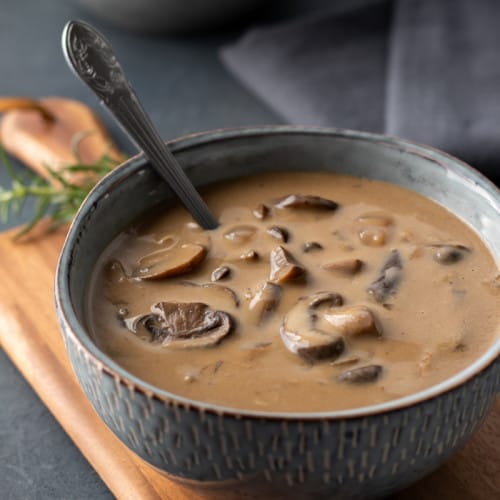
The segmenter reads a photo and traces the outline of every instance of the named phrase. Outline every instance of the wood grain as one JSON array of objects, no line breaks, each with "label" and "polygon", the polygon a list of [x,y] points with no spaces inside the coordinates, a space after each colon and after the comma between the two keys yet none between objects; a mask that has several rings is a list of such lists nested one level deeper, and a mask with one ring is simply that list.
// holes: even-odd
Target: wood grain
[{"label": "wood grain", "polygon": [[[53,281],[57,258],[65,236],[64,231],[20,243],[12,242],[13,232],[3,233],[0,238],[0,344],[117,498],[125,499],[144,499],[201,500],[203,496],[171,481],[128,451],[100,420],[81,390],[68,361],[56,319],[53,301]],[[438,470],[406,490],[391,496],[391,500],[418,500],[490,500],[500,497],[500,400],[495,406],[480,429],[466,446]]]}]

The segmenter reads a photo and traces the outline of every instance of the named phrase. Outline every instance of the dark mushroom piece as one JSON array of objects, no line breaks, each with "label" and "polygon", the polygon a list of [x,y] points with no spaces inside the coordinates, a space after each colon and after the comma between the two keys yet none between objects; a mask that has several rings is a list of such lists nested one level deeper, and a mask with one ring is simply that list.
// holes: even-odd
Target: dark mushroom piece
[{"label": "dark mushroom piece", "polygon": [[339,205],[334,201],[315,195],[291,194],[274,201],[274,206],[279,209],[292,208],[330,210],[336,210]]},{"label": "dark mushroom piece", "polygon": [[155,280],[186,273],[192,270],[203,261],[207,253],[206,249],[203,245],[187,243],[180,245],[168,250],[164,250],[156,251],[143,257],[139,260],[138,265],[132,273],[130,277],[134,279],[147,280]]},{"label": "dark mushroom piece", "polygon": [[289,234],[288,230],[279,226],[271,226],[265,231],[274,238],[284,243],[287,243],[289,239]]},{"label": "dark mushroom piece", "polygon": [[341,373],[337,376],[337,380],[342,382],[346,382],[358,384],[372,382],[376,381],[379,378],[383,371],[383,367],[380,365],[369,365],[361,367],[351,369]]},{"label": "dark mushroom piece", "polygon": [[232,331],[233,321],[230,315],[223,311],[213,310],[206,304],[197,302],[190,303],[170,302],[159,302],[151,307],[151,311],[155,316],[161,331],[161,346],[173,349],[198,348],[215,346]]},{"label": "dark mushroom piece", "polygon": [[377,277],[367,288],[367,292],[378,302],[382,303],[386,301],[389,296],[395,293],[401,279],[402,271],[402,257],[397,249],[392,250],[382,266]]},{"label": "dark mushroom piece", "polygon": [[259,287],[249,304],[249,309],[254,316],[255,324],[260,324],[278,307],[281,297],[281,286],[275,284],[269,281],[264,281]]},{"label": "dark mushroom piece", "polygon": [[253,214],[258,220],[263,220],[269,216],[270,212],[270,210],[268,206],[264,204],[260,204],[253,210]]},{"label": "dark mushroom piece", "polygon": [[470,252],[469,248],[463,245],[457,244],[441,244],[443,245],[433,244],[435,245],[428,245],[434,249],[433,257],[435,261],[441,264],[448,265],[458,262],[463,259],[468,252]]},{"label": "dark mushroom piece", "polygon": [[313,251],[322,250],[323,246],[319,243],[314,241],[309,241],[311,242],[305,242],[302,247],[302,249],[304,253],[308,253]]},{"label": "dark mushroom piece", "polygon": [[223,265],[218,267],[212,272],[211,277],[211,281],[219,281],[222,279],[229,277],[231,273],[231,269],[227,266]]},{"label": "dark mushroom piece", "polygon": [[272,250],[270,257],[270,265],[271,267],[269,280],[279,283],[284,283],[304,275],[306,271],[304,267],[300,265],[288,251],[281,246],[279,246]]},{"label": "dark mushroom piece", "polygon": [[293,353],[310,362],[331,359],[335,359],[345,350],[345,342],[343,337],[338,334],[321,330],[316,327],[317,313],[317,309],[324,304],[326,306],[338,303],[338,294],[331,294],[327,292],[321,292],[313,297],[305,297],[299,300],[295,305],[287,314],[284,319],[280,329],[281,338],[286,348]]},{"label": "dark mushroom piece", "polygon": [[140,339],[148,342],[155,343],[161,342],[163,338],[163,332],[158,322],[157,316],[151,313],[147,313],[127,318],[122,318],[123,325],[131,332],[135,334]]},{"label": "dark mushroom piece", "polygon": [[259,260],[260,256],[259,255],[255,250],[251,249],[250,250],[243,252],[239,257],[239,259],[243,261],[250,262]]}]

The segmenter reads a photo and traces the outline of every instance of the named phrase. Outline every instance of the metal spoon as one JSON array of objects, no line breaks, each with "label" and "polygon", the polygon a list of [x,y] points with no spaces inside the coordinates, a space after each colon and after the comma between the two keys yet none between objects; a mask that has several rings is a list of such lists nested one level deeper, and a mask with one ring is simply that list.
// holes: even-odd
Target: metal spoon
[{"label": "metal spoon", "polygon": [[130,138],[145,154],[161,177],[167,182],[196,221],[205,229],[215,229],[219,224],[177,161],[162,140],[127,79],[109,43],[103,35],[86,23],[79,21],[69,21],[62,32],[62,46],[67,63],[78,77],[98,96],[102,104],[105,105]]}]

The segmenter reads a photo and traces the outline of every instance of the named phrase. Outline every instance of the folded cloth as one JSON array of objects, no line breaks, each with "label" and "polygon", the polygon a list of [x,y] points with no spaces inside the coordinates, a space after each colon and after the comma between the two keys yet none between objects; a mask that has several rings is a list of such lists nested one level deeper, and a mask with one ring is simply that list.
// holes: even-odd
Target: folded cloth
[{"label": "folded cloth", "polygon": [[288,122],[304,124],[352,128],[396,135],[438,147],[467,161],[480,169],[498,184],[500,179],[500,65],[496,60],[500,51],[500,2],[493,0],[367,0],[350,10],[330,10],[278,26],[253,29],[233,45],[221,49],[221,56],[224,63],[243,83]]}]

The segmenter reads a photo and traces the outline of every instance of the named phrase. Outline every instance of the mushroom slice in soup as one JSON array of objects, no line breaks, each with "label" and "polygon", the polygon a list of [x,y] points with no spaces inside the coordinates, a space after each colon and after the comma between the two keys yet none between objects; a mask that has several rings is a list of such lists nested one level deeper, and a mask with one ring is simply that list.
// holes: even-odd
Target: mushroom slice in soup
[{"label": "mushroom slice in soup", "polygon": [[274,201],[274,206],[279,209],[292,208],[330,210],[336,210],[339,206],[335,201],[314,195],[291,194]]},{"label": "mushroom slice in soup", "polygon": [[249,304],[249,309],[253,315],[255,324],[260,324],[278,307],[281,296],[281,286],[275,284],[269,281],[262,282]]},{"label": "mushroom slice in soup", "polygon": [[271,267],[269,280],[279,283],[283,283],[302,276],[305,274],[305,268],[301,266],[287,250],[281,246],[279,246],[272,250],[270,257],[270,263]]},{"label": "mushroom slice in soup", "polygon": [[162,332],[161,346],[176,349],[210,347],[216,345],[232,331],[233,321],[230,315],[223,311],[213,310],[206,304],[197,302],[190,303],[172,302],[159,302],[151,307],[151,312],[155,315]]},{"label": "mushroom slice in soup", "polygon": [[379,378],[383,371],[383,367],[380,365],[369,365],[347,370],[338,375],[337,378],[338,381],[347,382],[357,384],[372,382],[376,381]]},{"label": "mushroom slice in soup", "polygon": [[340,308],[331,308],[325,311],[318,320],[322,319],[321,323],[317,323],[321,329],[334,333],[348,337],[352,337],[362,335],[373,335],[377,337],[381,336],[381,332],[378,326],[374,315],[370,309],[362,305],[358,305]]},{"label": "mushroom slice in soup", "polygon": [[203,261],[207,253],[206,247],[198,244],[186,243],[167,250],[159,250],[151,253],[141,258],[138,262],[138,264],[131,274],[131,278],[145,280],[156,280],[190,272]]},{"label": "mushroom slice in soup", "polygon": [[434,249],[433,257],[435,261],[441,264],[447,265],[456,263],[463,259],[467,253],[471,251],[469,248],[461,244],[432,244],[428,246]]},{"label": "mushroom slice in soup", "polygon": [[367,291],[377,302],[384,302],[390,295],[394,294],[401,279],[402,271],[402,259],[398,250],[394,249],[390,253],[383,264],[376,279],[368,286]]},{"label": "mushroom slice in soup", "polygon": [[304,297],[298,301],[285,317],[281,326],[280,331],[281,338],[286,348],[292,352],[309,361],[316,361],[328,359],[335,359],[344,351],[345,343],[343,336],[336,333],[328,332],[316,328],[317,310],[321,305],[330,305],[338,302],[338,295],[325,292],[320,292],[320,294],[316,294],[317,302],[311,297]]}]

